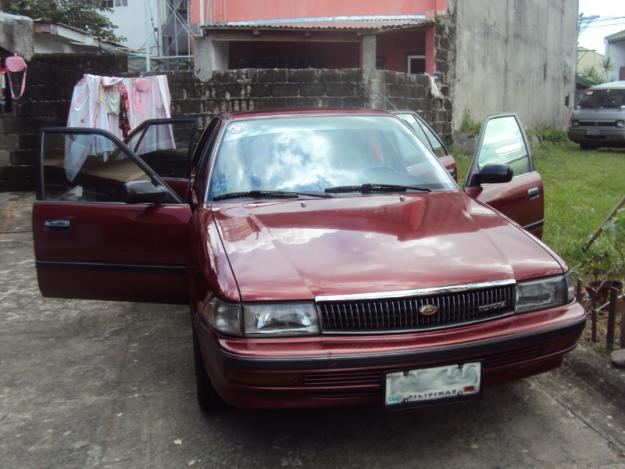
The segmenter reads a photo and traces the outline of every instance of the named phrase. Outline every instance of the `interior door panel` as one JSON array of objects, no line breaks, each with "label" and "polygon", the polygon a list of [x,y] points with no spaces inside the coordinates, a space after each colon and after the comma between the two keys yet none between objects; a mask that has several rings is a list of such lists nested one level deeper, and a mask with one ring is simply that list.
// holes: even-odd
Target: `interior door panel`
[{"label": "interior door panel", "polygon": [[145,121],[130,134],[125,142],[135,154],[148,164],[183,200],[187,200],[189,193],[189,186],[191,158],[196,145],[198,119],[181,116],[180,118],[154,119]]}]

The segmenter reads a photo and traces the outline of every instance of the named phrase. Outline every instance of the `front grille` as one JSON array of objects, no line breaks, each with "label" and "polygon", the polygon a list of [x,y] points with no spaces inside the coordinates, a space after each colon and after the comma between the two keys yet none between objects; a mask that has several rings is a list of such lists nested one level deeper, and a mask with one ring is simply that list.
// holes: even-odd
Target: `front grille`
[{"label": "front grille", "polygon": [[616,127],[616,121],[579,121],[579,126],[588,127]]},{"label": "front grille", "polygon": [[322,331],[328,333],[358,333],[397,332],[447,327],[491,319],[513,312],[515,305],[515,284],[508,285],[408,297],[383,299],[344,301],[317,301]]}]

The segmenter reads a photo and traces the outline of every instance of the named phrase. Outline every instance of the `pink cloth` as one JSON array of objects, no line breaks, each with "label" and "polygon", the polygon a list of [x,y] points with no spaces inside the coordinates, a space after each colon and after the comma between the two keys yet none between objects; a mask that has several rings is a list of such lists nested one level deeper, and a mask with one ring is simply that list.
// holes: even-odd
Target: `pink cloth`
[{"label": "pink cloth", "polygon": [[[120,99],[119,90],[121,84],[127,90],[129,103],[127,116],[131,131],[147,119],[171,118],[171,98],[166,75],[136,78],[105,77],[86,74],[74,88],[67,124],[68,127],[93,128],[103,129],[124,140],[124,132],[120,127],[120,110],[115,108]],[[73,181],[86,159],[88,155],[107,154],[115,149],[113,143],[104,138],[95,138],[85,135],[80,138],[67,139],[65,155],[65,170],[68,180]],[[167,126],[159,126],[158,132],[144,144],[155,149],[170,149],[176,147],[172,130]]]}]

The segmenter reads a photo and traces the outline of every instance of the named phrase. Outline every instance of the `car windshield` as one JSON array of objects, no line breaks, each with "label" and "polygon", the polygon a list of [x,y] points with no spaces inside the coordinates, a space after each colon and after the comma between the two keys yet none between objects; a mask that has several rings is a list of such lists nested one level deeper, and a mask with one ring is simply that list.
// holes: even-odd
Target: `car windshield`
[{"label": "car windshield", "polygon": [[220,197],[226,194],[243,193],[253,191],[289,191],[322,193],[329,189],[368,184],[379,184],[420,187],[432,190],[454,190],[458,187],[430,151],[396,117],[379,115],[335,115],[331,116],[290,116],[232,121],[226,128],[217,152],[210,182],[209,198]]},{"label": "car windshield", "polygon": [[587,91],[581,100],[579,106],[582,108],[601,108],[620,109],[625,108],[625,89],[606,89],[602,90],[591,90]]}]

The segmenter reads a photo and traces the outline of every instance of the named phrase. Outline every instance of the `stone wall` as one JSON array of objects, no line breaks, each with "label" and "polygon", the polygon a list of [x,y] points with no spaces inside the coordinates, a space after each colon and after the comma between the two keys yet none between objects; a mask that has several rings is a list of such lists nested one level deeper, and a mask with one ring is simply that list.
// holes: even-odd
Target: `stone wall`
[{"label": "stone wall", "polygon": [[33,164],[36,156],[37,132],[41,127],[66,125],[73,87],[80,79],[84,73],[111,75],[127,72],[127,57],[122,55],[70,54],[52,54],[41,56],[35,56],[29,63],[26,93],[22,99],[13,103],[13,109],[11,113],[0,114],[0,190],[9,190],[30,189],[34,187],[34,177]]},{"label": "stone wall", "polygon": [[408,75],[403,73],[384,71],[375,71],[375,86],[366,86],[362,71],[358,69],[331,70],[325,69],[300,69],[296,70],[278,69],[242,69],[214,73],[209,81],[200,81],[190,72],[179,72],[168,75],[169,83],[172,94],[172,114],[177,115],[199,116],[205,123],[211,116],[224,111],[242,111],[269,108],[343,108],[366,107],[371,104],[383,109],[405,109],[418,111],[445,139],[451,136],[451,104],[446,86],[441,86],[444,99],[436,99],[431,96],[429,78],[424,75]]},{"label": "stone wall", "polygon": [[209,81],[199,81],[192,72],[176,72],[168,76],[169,84],[172,95],[172,115],[198,116],[205,122],[212,116],[221,112],[233,112],[260,109],[277,108],[329,108],[365,107],[364,87],[361,70],[357,69],[327,70],[312,69],[241,69],[214,73]]},{"label": "stone wall", "polygon": [[436,133],[446,140],[450,140],[452,131],[451,125],[452,105],[449,95],[449,88],[445,85],[439,85],[443,98],[434,98],[431,93],[430,78],[426,75],[411,75],[397,72],[383,71],[382,89],[386,99],[383,100],[385,109],[412,110],[418,112],[425,121],[433,128]]}]

